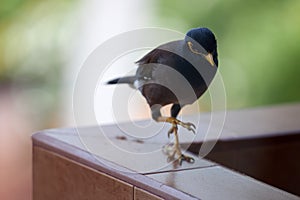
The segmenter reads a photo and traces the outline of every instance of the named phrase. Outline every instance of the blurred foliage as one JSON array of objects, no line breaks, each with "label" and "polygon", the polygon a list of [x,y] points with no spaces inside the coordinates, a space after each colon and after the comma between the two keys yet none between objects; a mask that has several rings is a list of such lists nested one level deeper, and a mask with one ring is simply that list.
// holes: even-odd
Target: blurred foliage
[{"label": "blurred foliage", "polygon": [[41,1],[35,0],[2,0],[0,10],[0,86],[10,85],[14,89],[17,103],[22,107],[26,107],[29,111],[32,118],[37,120],[36,124],[40,124],[47,120],[42,117],[54,118],[51,114],[57,109],[62,78],[62,71],[67,58],[66,54],[66,50],[71,42],[72,31],[76,20],[72,19],[75,1],[67,0],[45,0]]},{"label": "blurred foliage", "polygon": [[[220,71],[224,80],[229,108],[236,108],[285,102],[300,101],[299,80],[300,69],[297,58],[300,51],[300,0],[269,0],[263,1],[255,0],[251,1],[233,0],[213,0],[209,1],[199,0],[182,1],[178,0],[165,0],[163,1],[155,1],[153,7],[157,15],[157,20],[162,26],[183,32],[193,27],[206,26],[214,31],[218,40]],[[20,89],[16,90],[19,103],[28,108],[36,120],[45,121],[41,116],[53,118],[50,113],[55,113],[58,109],[58,103],[61,93],[60,88],[62,84],[63,67],[66,63],[69,56],[70,49],[77,24],[76,16],[78,1],[66,0],[2,0],[0,10],[0,86],[8,84]]]},{"label": "blurred foliage", "polygon": [[167,0],[163,1],[157,1],[157,10],[164,26],[184,32],[189,29],[194,27],[205,26],[211,28],[217,36],[220,66],[220,72],[223,77],[226,89],[228,104],[228,108],[237,108],[260,105],[272,104],[284,102],[300,101],[300,94],[299,90],[300,84],[300,67],[298,61],[298,56],[300,52],[300,1],[296,0],[269,0],[263,1],[255,0],[251,1],[233,0],[214,0],[210,1],[198,0],[183,1],[177,0]]}]

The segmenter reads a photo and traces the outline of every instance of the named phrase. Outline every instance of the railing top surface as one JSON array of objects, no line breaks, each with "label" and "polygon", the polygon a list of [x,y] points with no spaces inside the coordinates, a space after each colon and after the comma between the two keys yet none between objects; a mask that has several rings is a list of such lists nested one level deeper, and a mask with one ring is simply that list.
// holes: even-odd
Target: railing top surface
[{"label": "railing top surface", "polygon": [[[199,180],[211,176],[208,182],[200,182],[207,188],[207,192],[220,191],[214,183],[222,181],[217,178],[220,176],[213,176],[213,174],[223,174],[228,182],[227,186],[233,183],[234,187],[230,187],[232,192],[228,193],[226,188],[221,195],[225,195],[223,199],[230,194],[232,194],[228,199],[251,199],[251,194],[255,194],[263,198],[272,196],[276,199],[300,199],[295,196],[246,176],[233,172],[205,159],[197,158],[194,164],[183,163],[183,166],[168,163],[166,157],[161,150],[162,145],[168,143],[167,132],[170,126],[163,126],[159,129],[159,133],[143,140],[134,135],[124,134],[124,129],[131,127],[125,123],[120,126],[112,125],[107,125],[100,128],[96,126],[92,127],[56,129],[42,131],[32,137],[34,145],[57,153],[121,179],[146,190],[167,197],[171,197],[166,193],[170,192],[175,196],[187,197],[186,194],[191,194],[191,200],[195,195],[201,199],[201,194],[197,191],[193,193],[187,185],[197,185]],[[231,139],[267,136],[300,133],[300,104],[289,104],[263,108],[259,108],[227,112],[224,128],[221,133],[220,140],[229,140]],[[201,141],[205,138],[200,132],[208,128],[207,120],[211,118],[211,113],[206,113],[201,116],[201,122],[196,135],[200,135],[195,138],[190,132],[180,129],[180,135],[181,142]],[[201,177],[187,180],[183,178],[177,186],[168,183],[172,177],[184,177],[184,173],[189,173],[195,171],[195,175]],[[183,119],[194,121],[195,116],[184,116]],[[185,186],[183,180],[188,181]],[[137,123],[148,123],[146,121]],[[190,183],[193,179],[195,183]]]}]

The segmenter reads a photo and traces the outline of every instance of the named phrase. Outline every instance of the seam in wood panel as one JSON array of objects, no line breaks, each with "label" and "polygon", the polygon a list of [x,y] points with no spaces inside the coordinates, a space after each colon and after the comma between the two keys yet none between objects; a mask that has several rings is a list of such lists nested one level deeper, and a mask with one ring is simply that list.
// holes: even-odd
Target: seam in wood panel
[{"label": "seam in wood panel", "polygon": [[215,167],[219,165],[216,164],[212,164],[214,165],[199,167],[189,168],[183,169],[167,170],[163,171],[153,172],[143,173],[143,175],[148,175],[157,174],[164,173],[175,172],[186,171],[198,169],[206,169],[211,167]]}]

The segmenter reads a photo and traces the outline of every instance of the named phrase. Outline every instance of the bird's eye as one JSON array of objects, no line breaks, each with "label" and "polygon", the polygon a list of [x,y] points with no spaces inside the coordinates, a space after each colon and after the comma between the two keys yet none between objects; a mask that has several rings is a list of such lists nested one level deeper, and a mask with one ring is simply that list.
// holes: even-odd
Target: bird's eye
[{"label": "bird's eye", "polygon": [[189,41],[188,43],[187,41],[187,44],[189,48],[190,51],[195,54],[200,55],[202,54],[198,51],[198,50],[193,48],[193,43]]}]

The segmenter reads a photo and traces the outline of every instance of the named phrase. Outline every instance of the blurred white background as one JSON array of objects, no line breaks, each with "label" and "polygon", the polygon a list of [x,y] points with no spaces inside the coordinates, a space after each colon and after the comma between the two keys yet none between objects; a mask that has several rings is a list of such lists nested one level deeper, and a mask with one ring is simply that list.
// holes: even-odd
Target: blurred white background
[{"label": "blurred white background", "polygon": [[[77,74],[90,54],[105,41],[119,34],[135,29],[154,26],[157,25],[153,22],[154,18],[153,4],[149,1],[130,0],[125,2],[126,4],[115,1],[101,1],[93,0],[83,4],[79,10],[78,23],[78,31],[74,39],[73,47],[70,56],[69,62],[65,70],[66,87],[62,94],[67,94],[68,98],[64,98],[64,105],[67,122],[64,124],[69,124],[74,125],[73,112],[72,106],[71,104],[74,86]],[[138,55],[128,56],[114,63],[120,67],[113,67],[113,69],[106,73],[104,78],[99,77],[100,81],[107,81],[110,79],[116,78],[129,71],[133,74],[136,67],[133,63],[139,58]],[[100,86],[101,90],[96,97],[101,104],[107,105],[112,99],[114,87],[109,86],[105,88]],[[104,111],[102,106],[102,110],[95,110],[101,117],[101,123],[112,123],[114,120],[112,114],[112,109],[106,108]],[[91,125],[92,120],[89,118],[92,116],[83,116],[87,120],[82,120],[75,125]],[[129,87],[123,87],[124,93],[134,92]],[[103,66],[99,62],[99,70],[104,72],[107,66]],[[146,117],[143,113],[135,117],[137,118]],[[95,107],[101,108],[101,105],[97,105],[97,99],[95,99]],[[121,117],[123,121],[130,120],[124,116]],[[137,102],[137,107],[141,106],[141,102]],[[82,104],[83,105],[81,109],[84,109],[84,98]],[[105,54],[98,56],[106,56]]]}]

